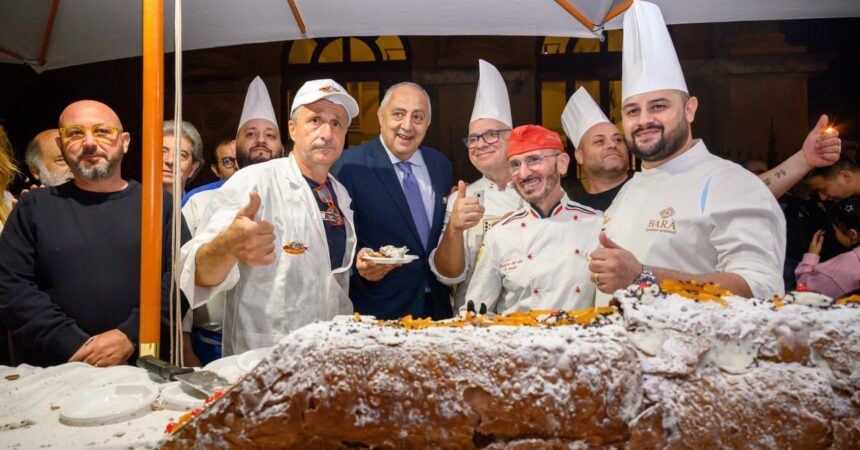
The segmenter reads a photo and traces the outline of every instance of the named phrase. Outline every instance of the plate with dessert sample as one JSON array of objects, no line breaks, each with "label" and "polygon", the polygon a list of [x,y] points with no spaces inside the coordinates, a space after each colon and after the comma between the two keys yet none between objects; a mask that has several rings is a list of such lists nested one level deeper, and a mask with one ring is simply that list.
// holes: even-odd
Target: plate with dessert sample
[{"label": "plate with dessert sample", "polygon": [[404,264],[409,263],[418,259],[418,256],[408,254],[409,248],[405,246],[401,247],[397,247],[390,245],[386,245],[377,250],[367,250],[364,256],[364,259],[379,264]]}]

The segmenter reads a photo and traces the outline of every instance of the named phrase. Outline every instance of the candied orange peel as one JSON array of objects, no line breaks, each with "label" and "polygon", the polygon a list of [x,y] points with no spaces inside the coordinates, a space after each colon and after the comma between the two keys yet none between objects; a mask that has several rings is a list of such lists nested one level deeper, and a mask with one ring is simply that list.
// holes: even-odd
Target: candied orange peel
[{"label": "candied orange peel", "polygon": [[672,294],[675,294],[685,298],[697,301],[704,302],[708,301],[717,303],[724,307],[728,307],[728,303],[722,297],[728,297],[732,295],[730,291],[720,288],[718,284],[711,283],[699,284],[694,281],[688,282],[673,280],[664,280],[660,285],[661,291]]},{"label": "candied orange peel", "polygon": [[408,315],[398,320],[386,321],[380,320],[376,322],[378,326],[385,326],[403,328],[407,330],[416,330],[434,327],[458,327],[475,326],[479,327],[500,326],[517,326],[546,327],[566,325],[587,325],[593,323],[599,316],[616,312],[618,308],[614,306],[589,308],[573,312],[546,310],[534,310],[526,312],[515,312],[503,315],[498,315],[491,317],[486,314],[476,314],[470,311],[466,313],[464,319],[438,322],[428,318],[414,318]]},{"label": "candied orange peel", "polygon": [[860,295],[856,294],[854,294],[849,296],[841,298],[834,303],[836,305],[845,305],[848,303],[860,303]]},{"label": "candied orange peel", "polygon": [[775,308],[778,309],[782,308],[785,304],[781,297],[777,296],[779,295],[774,295],[773,299],[773,303]]}]

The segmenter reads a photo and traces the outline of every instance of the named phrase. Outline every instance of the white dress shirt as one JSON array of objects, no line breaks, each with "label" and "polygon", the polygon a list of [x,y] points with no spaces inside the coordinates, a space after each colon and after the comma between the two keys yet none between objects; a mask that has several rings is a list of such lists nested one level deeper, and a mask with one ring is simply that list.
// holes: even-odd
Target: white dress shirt
[{"label": "white dress shirt", "polygon": [[[421,194],[424,207],[428,218],[428,222],[432,228],[435,206],[435,198],[431,178],[429,172],[422,155],[420,147],[407,161],[412,164],[412,171],[417,181]],[[385,144],[380,134],[379,138],[382,145],[389,157],[396,173],[402,189],[405,176],[402,170],[397,167],[397,163],[401,162]]]}]

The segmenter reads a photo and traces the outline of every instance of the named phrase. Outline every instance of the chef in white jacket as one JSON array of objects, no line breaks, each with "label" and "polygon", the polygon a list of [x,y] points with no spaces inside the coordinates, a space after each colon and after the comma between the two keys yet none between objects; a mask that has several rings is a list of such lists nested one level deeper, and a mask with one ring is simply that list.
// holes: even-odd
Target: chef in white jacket
[{"label": "chef in white jacket", "polygon": [[[284,156],[284,148],[273,105],[264,81],[257,75],[248,87],[235,138],[229,145],[233,146],[232,154],[248,166]],[[195,331],[196,348],[204,352],[200,356],[204,364],[206,357],[218,356],[214,346],[220,346],[224,317],[224,307],[227,293],[222,291],[194,309],[188,311],[183,321],[183,330],[186,334],[186,347],[184,351],[186,365],[200,365],[191,356],[195,353],[191,346],[191,332]],[[192,236],[196,236],[199,223],[216,192],[215,188],[198,192],[190,197],[182,208],[182,214]]]},{"label": "chef in white jacket", "polygon": [[471,301],[479,311],[486,305],[487,310],[500,313],[538,309],[565,310],[572,311],[594,306],[595,285],[589,280],[587,261],[589,253],[596,245],[602,222],[602,214],[570,200],[561,188],[560,178],[567,170],[570,160],[557,133],[536,125],[526,125],[514,129],[511,134],[508,150],[508,164],[514,186],[527,204],[500,219],[487,233],[466,296],[467,305]]},{"label": "chef in white jacket", "polygon": [[606,304],[615,290],[634,282],[674,279],[714,282],[738,295],[764,298],[784,292],[782,276],[786,242],[785,219],[773,195],[759,179],[738,165],[711,154],[701,140],[692,138],[690,125],[695,115],[698,100],[688,94],[683,74],[659,8],[654,4],[636,0],[626,14],[624,21],[622,92],[622,121],[628,147],[642,162],[642,169],[621,190],[605,214],[605,232],[600,236],[602,247],[592,254],[592,279],[599,287],[598,305]]},{"label": "chef in white jacket", "polygon": [[464,140],[470,161],[482,174],[481,178],[467,186],[462,180],[458,184],[458,189],[448,197],[444,225],[439,244],[431,253],[429,260],[431,269],[441,283],[454,287],[453,306],[455,311],[465,304],[465,296],[474,271],[476,258],[486,232],[505,214],[523,206],[524,201],[513,187],[507,162],[508,142],[512,128],[511,109],[505,82],[498,70],[488,62],[479,59],[479,82],[467,136]]},{"label": "chef in white jacket", "polygon": [[200,223],[195,237],[181,248],[181,286],[193,307],[204,303],[220,292],[227,292],[223,334],[224,356],[240,353],[250,349],[273,345],[289,332],[315,320],[327,320],[338,314],[352,313],[352,307],[348,295],[348,277],[355,250],[355,238],[350,197],[342,185],[329,175],[329,169],[341,155],[349,123],[358,113],[358,105],[342,86],[331,80],[314,80],[304,84],[297,93],[292,106],[289,127],[294,146],[290,156],[243,168],[218,189]]}]

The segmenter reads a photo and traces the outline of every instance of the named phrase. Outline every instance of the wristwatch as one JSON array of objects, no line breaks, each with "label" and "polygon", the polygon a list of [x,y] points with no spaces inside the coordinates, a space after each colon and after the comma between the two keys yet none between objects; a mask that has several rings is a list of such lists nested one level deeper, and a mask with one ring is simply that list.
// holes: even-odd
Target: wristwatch
[{"label": "wristwatch", "polygon": [[656,284],[657,280],[652,267],[648,265],[642,264],[642,271],[633,283],[637,284],[646,283]]}]

